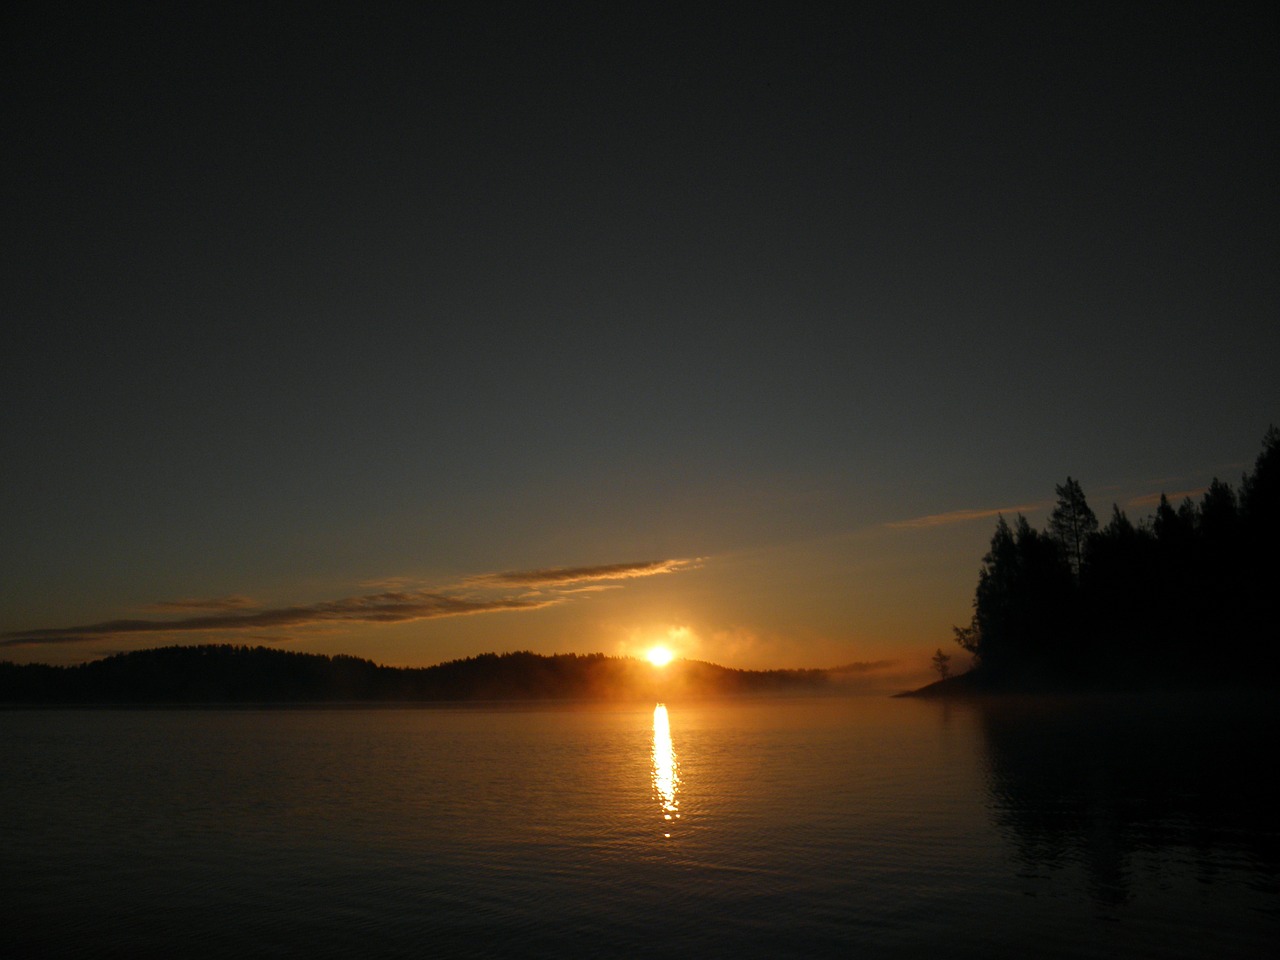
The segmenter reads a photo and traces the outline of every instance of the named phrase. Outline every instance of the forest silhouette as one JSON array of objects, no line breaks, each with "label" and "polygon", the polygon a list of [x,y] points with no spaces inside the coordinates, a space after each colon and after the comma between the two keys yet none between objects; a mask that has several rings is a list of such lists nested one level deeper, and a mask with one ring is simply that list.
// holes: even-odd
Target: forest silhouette
[{"label": "forest silhouette", "polygon": [[746,671],[698,661],[677,661],[662,670],[637,659],[598,654],[545,656],[526,651],[500,654],[489,653],[423,668],[396,668],[348,655],[329,656],[249,646],[207,645],[161,647],[118,654],[72,667],[0,662],[0,703],[154,703],[158,704],[379,702],[588,699],[600,700],[661,699],[677,696],[721,696],[820,691],[831,686],[830,675],[824,670]]},{"label": "forest silhouette", "polygon": [[1280,594],[1280,431],[1273,426],[1267,433],[1252,472],[1243,476],[1239,492],[1215,477],[1198,503],[1187,497],[1176,508],[1163,493],[1153,516],[1136,524],[1115,504],[1106,526],[1100,526],[1078,481],[1069,478],[1056,488],[1057,502],[1045,531],[1035,530],[1021,514],[1011,525],[1001,516],[980,569],[970,624],[955,628],[955,640],[973,656],[973,668],[966,674],[939,681],[926,690],[934,693],[1007,689],[1118,689],[1276,684],[1275,652]]}]

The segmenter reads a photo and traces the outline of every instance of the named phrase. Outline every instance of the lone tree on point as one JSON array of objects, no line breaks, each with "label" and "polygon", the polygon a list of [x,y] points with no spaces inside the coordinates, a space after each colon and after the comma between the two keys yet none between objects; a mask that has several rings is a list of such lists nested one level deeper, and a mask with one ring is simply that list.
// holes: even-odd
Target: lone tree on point
[{"label": "lone tree on point", "polygon": [[946,679],[949,675],[950,670],[949,666],[950,656],[942,652],[941,648],[938,648],[935,654],[931,659],[935,669],[938,672],[940,679]]}]

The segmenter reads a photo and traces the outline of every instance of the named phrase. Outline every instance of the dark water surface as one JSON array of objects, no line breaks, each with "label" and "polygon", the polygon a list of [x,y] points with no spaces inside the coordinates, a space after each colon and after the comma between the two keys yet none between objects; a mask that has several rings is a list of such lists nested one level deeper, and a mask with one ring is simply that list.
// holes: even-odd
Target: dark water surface
[{"label": "dark water surface", "polygon": [[1149,697],[991,706],[869,699],[778,700],[704,704],[319,710],[104,710],[0,712],[0,917],[5,955],[242,957],[603,956],[1262,957],[1280,940],[1280,793],[1274,785],[1276,709],[1260,700]]}]

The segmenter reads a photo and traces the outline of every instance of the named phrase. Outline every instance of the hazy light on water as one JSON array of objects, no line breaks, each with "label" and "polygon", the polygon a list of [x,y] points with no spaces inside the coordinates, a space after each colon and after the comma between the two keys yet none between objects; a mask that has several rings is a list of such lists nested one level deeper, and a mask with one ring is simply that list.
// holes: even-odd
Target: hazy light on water
[{"label": "hazy light on water", "polygon": [[[652,773],[654,788],[665,821],[669,822],[679,819],[677,794],[680,784],[677,761],[671,737],[668,710],[664,704],[659,703],[655,707],[653,720]],[[668,831],[665,836],[671,836]]]}]

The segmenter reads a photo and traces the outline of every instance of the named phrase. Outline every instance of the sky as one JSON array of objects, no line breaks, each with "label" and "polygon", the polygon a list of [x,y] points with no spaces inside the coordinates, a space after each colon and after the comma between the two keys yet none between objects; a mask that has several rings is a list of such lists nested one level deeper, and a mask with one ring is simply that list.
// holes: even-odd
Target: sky
[{"label": "sky", "polygon": [[1139,519],[1159,492],[1196,495],[1215,475],[1236,484],[1280,416],[1276,28],[1251,5],[1124,5],[1124,11],[985,5],[726,5],[441,4],[397,6],[280,3],[268,5],[11,5],[3,14],[4,347],[0,362],[0,659],[66,664],[157,644],[237,642],[421,666],[489,651],[638,653],[660,641],[686,656],[749,669],[869,663],[895,681],[928,673],[928,657],[968,618],[975,579],[998,512],[1044,524],[1057,484],[1076,477],[1102,518],[1117,504]]}]

